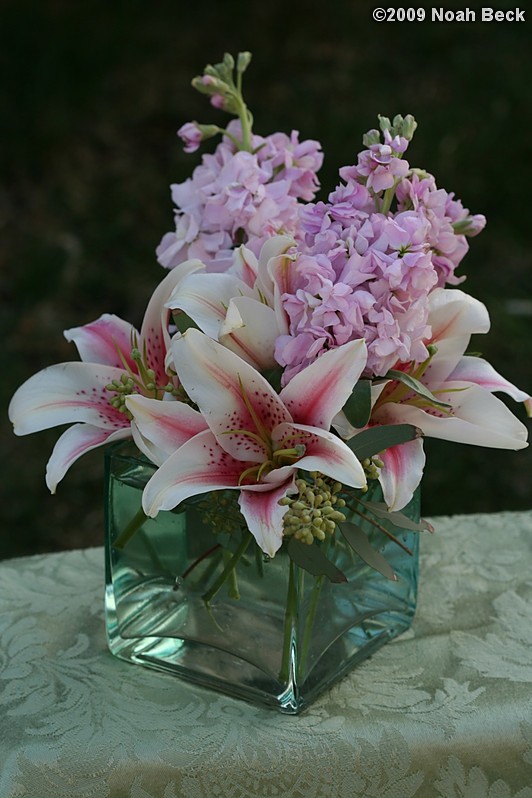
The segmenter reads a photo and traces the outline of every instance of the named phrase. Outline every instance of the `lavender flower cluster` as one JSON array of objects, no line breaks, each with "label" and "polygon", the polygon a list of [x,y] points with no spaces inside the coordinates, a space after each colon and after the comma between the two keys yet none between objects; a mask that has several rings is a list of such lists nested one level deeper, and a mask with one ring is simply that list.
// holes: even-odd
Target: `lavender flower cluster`
[{"label": "lavender flower cluster", "polygon": [[364,139],[375,142],[359,154],[357,165],[340,168],[341,184],[329,195],[328,202],[311,203],[302,209],[300,216],[305,245],[295,265],[294,291],[284,297],[286,310],[290,318],[289,334],[278,338],[275,357],[284,368],[285,383],[324,351],[358,338],[364,338],[368,347],[367,376],[382,376],[398,362],[425,361],[429,354],[424,343],[429,337],[427,296],[434,288],[462,282],[454,273],[468,249],[466,235],[475,235],[485,226],[485,217],[478,215],[473,217],[452,194],[437,188],[433,175],[413,169],[401,156],[407,149],[410,140],[395,131],[404,129],[412,136],[414,119],[397,117],[392,125],[388,119],[380,118],[384,136],[384,144],[374,141],[379,131],[370,131]]},{"label": "lavender flower cluster", "polygon": [[219,132],[224,135],[213,154],[205,154],[189,180],[172,186],[176,229],[164,236],[156,252],[160,263],[170,269],[190,258],[199,258],[212,273],[230,270],[236,248],[243,244],[257,256],[266,240],[278,234],[288,234],[295,240],[294,263],[289,289],[281,298],[290,326],[276,341],[275,358],[283,370],[283,385],[324,352],[363,337],[369,349],[365,376],[380,377],[398,363],[423,362],[429,355],[425,344],[430,338],[427,297],[433,288],[459,284],[464,278],[454,274],[469,247],[465,236],[477,235],[486,224],[483,215],[471,216],[454,194],[438,188],[432,174],[411,167],[404,157],[417,125],[413,117],[380,118],[380,130],[371,130],[363,137],[365,148],[358,156],[357,164],[339,169],[341,181],[325,202],[312,202],[319,185],[317,173],[324,159],[318,141],[300,141],[297,131],[258,137],[245,127],[250,118],[240,91],[230,79],[220,80],[220,64],[217,72],[196,79],[195,87],[211,96],[212,103],[239,116],[224,129],[187,122],[178,132],[188,153],[197,149],[202,140]]},{"label": "lavender flower cluster", "polygon": [[[199,258],[211,272],[224,272],[231,266],[234,247],[243,244],[258,255],[265,240],[281,232],[300,238],[299,200],[312,201],[319,186],[316,174],[323,160],[320,144],[312,140],[299,141],[297,130],[292,132],[290,137],[281,132],[264,137],[251,135],[251,151],[242,150],[242,133],[240,120],[233,120],[227,127],[224,137],[213,154],[204,154],[201,163],[184,183],[172,185],[172,198],[176,208],[176,231],[165,234],[157,250],[158,261],[165,267],[172,268],[189,258]],[[198,128],[190,122],[179,130],[188,151],[197,139]]]}]

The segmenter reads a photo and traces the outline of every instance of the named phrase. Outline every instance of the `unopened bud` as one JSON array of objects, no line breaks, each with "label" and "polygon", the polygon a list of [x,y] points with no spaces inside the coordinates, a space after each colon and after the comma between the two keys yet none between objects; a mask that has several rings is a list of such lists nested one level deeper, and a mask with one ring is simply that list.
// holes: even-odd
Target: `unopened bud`
[{"label": "unopened bud", "polygon": [[417,127],[417,123],[414,117],[409,113],[403,120],[401,129],[399,132],[399,134],[409,141],[412,140],[415,131]]},{"label": "unopened bud", "polygon": [[382,132],[389,130],[392,128],[392,124],[389,118],[381,115],[379,114],[378,116],[380,128]]},{"label": "unopened bud", "polygon": [[252,54],[247,51],[238,53],[237,61],[237,72],[241,74],[247,69],[252,58]]},{"label": "unopened bud", "polygon": [[378,130],[373,129],[365,133],[363,137],[363,145],[368,148],[376,144],[380,144],[380,134]]}]

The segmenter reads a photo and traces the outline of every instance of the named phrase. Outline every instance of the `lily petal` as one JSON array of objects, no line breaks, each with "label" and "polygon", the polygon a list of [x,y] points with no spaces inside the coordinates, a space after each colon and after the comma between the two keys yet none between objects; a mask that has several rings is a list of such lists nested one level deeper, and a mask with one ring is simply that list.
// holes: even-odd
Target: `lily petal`
[{"label": "lily petal", "polygon": [[187,441],[200,432],[205,431],[208,427],[201,413],[182,402],[176,401],[164,401],[148,398],[137,394],[126,397],[126,406],[133,416],[133,420],[131,424],[134,441],[140,450],[153,462],[160,465],[172,454]]},{"label": "lily petal", "polygon": [[296,492],[294,476],[286,481],[266,492],[259,492],[242,489],[239,498],[240,507],[249,529],[261,549],[272,558],[282,544],[283,534],[283,518],[289,507],[279,505],[279,500],[288,494]]},{"label": "lily petal", "polygon": [[189,396],[198,406],[222,448],[239,460],[262,462],[270,457],[266,445],[262,441],[279,423],[293,420],[278,395],[263,376],[234,353],[197,330],[189,329],[185,334],[173,340],[172,348],[178,376]]},{"label": "lily petal", "polygon": [[82,423],[70,426],[60,437],[57,441],[47,465],[46,474],[46,483],[51,493],[55,493],[58,484],[63,478],[71,465],[85,453],[99,446],[132,436],[129,427],[113,431]]},{"label": "lily petal", "polygon": [[198,326],[206,334],[217,341],[220,327],[225,320],[227,309],[231,299],[235,297],[252,295],[251,289],[241,280],[237,277],[226,273],[211,273],[207,274],[195,274],[188,277],[176,288],[167,302],[167,307],[185,312]]},{"label": "lily petal", "polygon": [[333,420],[341,410],[351,393],[366,364],[367,356],[367,348],[364,340],[360,339],[345,344],[335,349],[329,350],[311,364],[294,376],[281,392],[280,397],[287,407],[296,421],[329,430]]},{"label": "lily petal", "polygon": [[[282,445],[287,448],[302,444],[305,448],[305,454],[293,464],[299,469],[310,471],[318,471],[342,483],[357,488],[366,486],[366,478],[362,465],[351,450],[342,440],[332,433],[308,425],[287,423],[279,425],[275,431],[275,440],[278,446]],[[269,476],[275,475],[277,471],[272,471]]]},{"label": "lily petal", "polygon": [[389,448],[378,455],[384,464],[380,472],[379,481],[383,491],[383,497],[390,511],[400,510],[406,506],[411,499],[422,478],[426,459],[422,439],[417,439]]},{"label": "lily petal", "polygon": [[277,327],[281,334],[287,334],[289,330],[289,320],[282,302],[282,296],[286,293],[291,293],[295,266],[293,256],[286,252],[295,245],[294,239],[288,236],[281,235],[270,238],[262,247],[259,258],[258,276],[255,288],[266,300],[275,312],[277,320]]},{"label": "lily petal", "polygon": [[142,355],[145,348],[148,366],[155,371],[157,381],[164,382],[166,378],[165,365],[165,357],[170,344],[170,336],[168,329],[170,311],[166,304],[172,293],[176,288],[187,276],[205,268],[203,263],[195,258],[179,264],[162,280],[153,293],[146,309],[141,329],[139,345]]},{"label": "lily petal", "polygon": [[281,294],[289,291],[290,284],[286,281],[292,265],[293,258],[285,253],[297,243],[292,237],[284,235],[278,235],[272,237],[265,242],[260,251],[258,263],[258,274],[256,287],[273,308],[275,295],[275,285]]},{"label": "lily petal", "polygon": [[474,383],[491,392],[503,392],[507,394],[517,402],[526,402],[530,397],[504,378],[485,360],[481,358],[469,356],[464,356],[449,377],[452,380]]},{"label": "lily petal", "polygon": [[273,368],[278,365],[274,358],[275,341],[280,333],[277,327],[275,312],[268,306],[252,298],[242,296],[230,300],[225,319],[220,328],[218,338],[219,342],[232,351],[258,370]]},{"label": "lily petal", "polygon": [[429,323],[432,329],[431,340],[436,342],[447,338],[469,336],[478,333],[488,333],[490,326],[490,321],[487,309],[483,303],[473,297],[458,289],[451,289],[437,288],[430,293],[428,298],[429,312]]},{"label": "lily petal", "polygon": [[15,393],[9,406],[9,416],[14,426],[15,435],[23,435],[71,422],[86,422],[101,429],[113,430],[129,426],[129,420],[110,404],[111,393],[105,387],[113,380],[119,380],[125,371],[113,367],[91,363],[73,362],[53,365],[30,377]]},{"label": "lily petal", "polygon": [[[446,440],[489,447],[518,450],[527,446],[527,429],[500,400],[487,391],[476,385],[460,382],[444,383],[437,392],[438,398],[452,405],[452,415],[448,415],[433,408],[426,410],[404,403],[390,403],[385,405],[378,411],[376,420],[382,423],[408,423],[419,427],[426,436],[440,438]],[[439,386],[430,385],[433,391]]]},{"label": "lily petal", "polygon": [[456,367],[468,345],[472,334],[487,333],[490,326],[489,314],[483,303],[457,289],[445,289],[441,288],[433,291],[428,298],[429,310],[427,322],[432,329],[430,342],[437,346],[437,351],[426,370],[423,381],[439,382],[447,379]]},{"label": "lily petal", "polygon": [[164,462],[148,482],[143,493],[142,505],[146,515],[154,517],[161,510],[171,510],[189,497],[214,490],[239,487],[240,476],[247,464],[235,459],[220,447],[212,432],[209,430],[199,433],[182,446]]},{"label": "lily petal", "polygon": [[233,256],[232,263],[227,273],[228,273],[240,279],[252,289],[255,284],[258,272],[258,262],[254,253],[242,244],[233,251]]},{"label": "lily petal", "polygon": [[123,361],[119,353],[120,351],[134,373],[136,369],[136,365],[130,356],[133,337],[139,335],[131,324],[112,314],[103,314],[99,319],[83,326],[69,329],[64,331],[65,340],[75,343],[82,361],[107,365],[123,369]]}]

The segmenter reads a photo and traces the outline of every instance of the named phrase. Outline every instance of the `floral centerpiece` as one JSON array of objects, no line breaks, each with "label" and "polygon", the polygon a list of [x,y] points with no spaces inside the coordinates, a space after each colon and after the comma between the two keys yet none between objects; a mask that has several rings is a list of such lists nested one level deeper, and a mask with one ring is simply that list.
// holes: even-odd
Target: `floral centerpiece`
[{"label": "floral centerpiece", "polygon": [[379,117],[379,128],[367,132],[356,164],[340,168],[340,182],[325,201],[315,201],[322,156],[320,143],[281,133],[259,136],[242,94],[242,77],[252,56],[242,53],[207,68],[192,84],[218,108],[235,117],[225,128],[190,121],[177,132],[191,153],[210,137],[222,137],[212,154],[204,154],[188,181],[172,186],[176,229],[164,236],[156,252],[167,272],[149,301],[140,331],[111,313],[64,334],[77,347],[81,360],[48,367],[29,379],[14,395],[9,412],[17,435],[72,423],[59,439],[48,462],[46,481],[52,493],[71,465],[86,451],[108,443],[107,466],[107,613],[110,650],[126,659],[181,673],[191,679],[295,713],[348,668],[410,624],[415,604],[417,536],[431,525],[419,518],[418,490],[425,462],[423,436],[498,448],[519,449],[526,446],[527,430],[493,393],[502,391],[531,410],[532,399],[498,374],[483,358],[467,352],[471,335],[489,331],[486,306],[457,287],[465,278],[456,274],[472,237],[484,229],[485,217],[472,214],[430,174],[405,160],[417,124],[412,116]]}]

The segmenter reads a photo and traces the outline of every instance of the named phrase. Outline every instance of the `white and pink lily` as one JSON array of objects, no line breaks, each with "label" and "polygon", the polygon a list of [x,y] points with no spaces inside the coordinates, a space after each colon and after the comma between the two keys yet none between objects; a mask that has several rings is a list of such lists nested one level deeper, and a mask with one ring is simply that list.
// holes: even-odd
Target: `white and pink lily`
[{"label": "white and pink lily", "polygon": [[279,366],[274,358],[275,342],[278,336],[288,332],[288,319],[281,302],[281,295],[289,290],[292,261],[290,250],[295,244],[292,238],[280,235],[270,239],[263,246],[258,261],[251,251],[242,246],[235,251],[232,268],[228,272],[217,274],[201,272],[189,275],[177,286],[167,304],[172,310],[185,312],[205,334],[218,341],[259,370],[271,369]]},{"label": "white and pink lily", "polygon": [[[492,392],[501,391],[530,408],[531,398],[502,377],[484,359],[464,355],[473,333],[487,333],[490,323],[488,311],[482,303],[459,290],[442,288],[434,290],[429,297],[429,312],[428,323],[433,331],[427,345],[434,344],[436,352],[425,364],[415,364],[411,372],[430,392],[435,398],[447,404],[447,409],[432,405],[400,382],[393,380],[375,388],[370,424],[411,424],[421,429],[425,436],[488,447],[518,450],[527,446],[527,429]],[[418,439],[391,448],[379,455],[384,464],[380,478],[385,500],[391,510],[401,509],[410,499],[422,476],[425,459],[422,440]],[[339,428],[343,437],[350,437],[356,430],[347,431],[341,422]]]},{"label": "white and pink lily", "polygon": [[[331,422],[347,400],[366,363],[367,353],[364,340],[353,341],[327,353],[299,374],[278,395],[261,374],[237,355],[197,330],[191,329],[173,340],[172,351],[179,379],[201,412],[197,415],[178,403],[171,409],[163,404],[132,396],[126,398],[127,407],[133,415],[137,439],[155,458],[166,459],[147,485],[143,495],[143,508],[147,515],[154,516],[161,510],[172,509],[189,497],[214,490],[235,489],[240,491],[239,504],[250,531],[263,551],[272,557],[282,544],[284,515],[288,507],[279,505],[279,500],[295,490],[295,479],[298,469],[320,472],[351,487],[360,488],[366,484],[365,471],[349,447],[330,431]],[[179,442],[184,435],[185,442],[170,454],[168,440]],[[205,426],[192,437],[188,437],[193,425]]]},{"label": "white and pink lily", "polygon": [[168,274],[155,290],[147,307],[140,333],[129,323],[114,315],[105,314],[92,323],[65,331],[65,337],[76,345],[82,361],[57,364],[44,369],[31,377],[15,392],[9,407],[9,416],[16,435],[24,435],[59,425],[74,423],[58,439],[47,465],[46,482],[52,494],[69,468],[81,455],[101,445],[131,436],[130,418],[123,401],[124,395],[131,391],[161,398],[168,395],[163,386],[177,387],[177,383],[166,372],[165,361],[170,342],[168,328],[169,312],[165,304],[176,285],[187,275],[203,267],[199,261],[188,261]]}]

